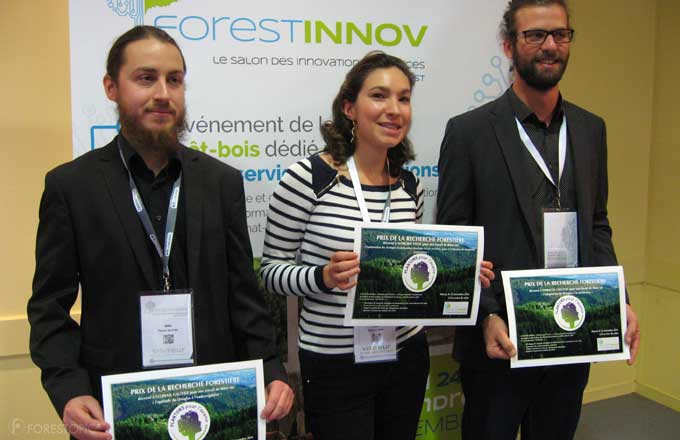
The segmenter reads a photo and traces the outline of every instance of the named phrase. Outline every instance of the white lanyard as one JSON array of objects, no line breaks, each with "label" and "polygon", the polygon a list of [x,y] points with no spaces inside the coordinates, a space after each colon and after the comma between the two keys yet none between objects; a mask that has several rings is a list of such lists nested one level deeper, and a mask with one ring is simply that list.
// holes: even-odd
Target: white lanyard
[{"label": "white lanyard", "polygon": [[[354,335],[354,354],[356,363],[391,361],[397,361],[396,334],[396,327],[371,326],[373,327],[354,327],[353,331]],[[347,164],[355,194],[362,215],[363,221],[369,223],[371,222],[361,186],[356,165],[353,156],[348,159]],[[389,185],[389,164],[388,167],[388,193],[381,221],[385,223],[389,222],[391,198],[391,185]]]},{"label": "white lanyard", "polygon": [[556,184],[544,160],[519,120],[515,118],[519,133],[519,135],[525,146],[536,162],[544,174],[557,189],[559,195],[559,180],[562,174],[566,160],[567,132],[567,123],[566,116],[563,116],[562,123],[559,134],[558,155],[559,166],[558,181]]},{"label": "white lanyard", "polygon": [[[349,171],[353,187],[362,217],[364,222],[370,223],[371,222],[361,186],[356,165],[352,155],[347,162],[348,171]],[[382,217],[382,222],[389,222],[391,199],[391,186],[389,183],[389,175],[388,178],[388,193]]]}]

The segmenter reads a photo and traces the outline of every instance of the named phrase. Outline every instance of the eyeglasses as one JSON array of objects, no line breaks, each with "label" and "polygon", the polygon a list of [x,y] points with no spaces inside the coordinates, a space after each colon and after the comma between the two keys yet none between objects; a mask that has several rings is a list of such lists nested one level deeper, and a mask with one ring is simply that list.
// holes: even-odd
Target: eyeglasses
[{"label": "eyeglasses", "polygon": [[521,32],[526,43],[533,45],[542,45],[550,34],[556,44],[565,44],[572,41],[574,33],[573,29],[562,28],[560,29],[555,29],[551,31],[540,29],[532,29]]}]

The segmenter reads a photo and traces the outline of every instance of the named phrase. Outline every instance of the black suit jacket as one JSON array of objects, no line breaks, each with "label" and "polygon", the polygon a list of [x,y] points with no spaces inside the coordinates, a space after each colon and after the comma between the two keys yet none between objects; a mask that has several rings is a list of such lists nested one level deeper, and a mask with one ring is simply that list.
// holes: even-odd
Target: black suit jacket
[{"label": "black suit jacket", "polygon": [[[437,205],[437,223],[484,226],[485,238],[484,259],[493,261],[496,278],[488,289],[482,289],[478,324],[490,313],[506,314],[502,282],[499,271],[542,268],[542,219],[533,214],[532,201],[537,167],[533,164],[519,135],[507,92],[503,96],[483,106],[449,120],[441,148],[439,163],[439,181]],[[579,262],[581,266],[617,265],[607,213],[608,184],[607,167],[606,134],[604,122],[601,118],[563,100],[564,111],[567,121],[568,139],[574,171],[578,225]],[[508,361],[490,360],[486,355],[480,325],[473,327],[460,327],[456,329],[454,356],[462,362],[482,368],[508,368]]]},{"label": "black suit jacket", "polygon": [[[148,251],[147,236],[134,209],[127,176],[114,139],[111,143],[58,167],[47,174],[41,204],[36,250],[36,269],[33,285],[33,294],[28,303],[28,315],[31,326],[30,347],[33,360],[41,368],[43,385],[60,415],[69,399],[81,395],[101,396],[100,375],[137,371],[141,370],[139,292],[157,288],[158,280],[153,280],[153,261]],[[185,214],[188,276],[189,285],[194,291],[194,319],[197,363],[201,365],[259,358],[265,359],[266,380],[287,379],[282,365],[276,357],[272,322],[256,280],[246,221],[243,182],[239,171],[197,151],[183,148],[182,194]],[[69,313],[80,288],[82,296],[82,312],[80,325],[71,319]]]}]

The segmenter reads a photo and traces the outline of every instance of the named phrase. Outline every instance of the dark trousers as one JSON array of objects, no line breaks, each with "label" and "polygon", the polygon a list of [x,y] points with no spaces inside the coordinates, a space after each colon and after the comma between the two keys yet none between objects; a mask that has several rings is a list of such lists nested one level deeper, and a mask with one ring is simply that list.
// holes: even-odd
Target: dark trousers
[{"label": "dark trousers", "polygon": [[576,364],[559,366],[520,368],[501,371],[482,371],[465,367],[461,368],[461,378],[465,401],[462,428],[463,440],[514,440],[521,425],[521,440],[569,440],[573,439],[579,419],[583,394],[589,375],[589,364]]},{"label": "dark trousers", "polygon": [[312,432],[314,440],[414,440],[422,407],[429,368],[429,354],[425,334],[422,332],[406,341],[399,353],[398,361],[366,364],[355,364],[353,355],[323,355],[300,349],[300,360],[307,430]]}]

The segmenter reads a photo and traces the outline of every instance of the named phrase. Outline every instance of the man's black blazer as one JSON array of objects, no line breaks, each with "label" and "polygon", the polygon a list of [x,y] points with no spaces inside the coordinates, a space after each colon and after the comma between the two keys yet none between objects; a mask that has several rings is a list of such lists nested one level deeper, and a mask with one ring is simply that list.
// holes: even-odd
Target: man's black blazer
[{"label": "man's black blazer", "polygon": [[[533,214],[532,198],[543,175],[531,158],[519,137],[516,121],[507,92],[495,101],[449,120],[441,148],[439,163],[439,182],[437,198],[437,223],[484,226],[485,237],[484,259],[493,261],[496,278],[488,289],[482,289],[478,324],[490,313],[506,314],[500,270],[539,269],[542,259],[542,219]],[[578,226],[579,266],[617,265],[611,237],[612,233],[607,216],[608,180],[605,124],[601,118],[564,100],[563,107],[567,122],[569,149],[574,170]],[[473,327],[457,327],[453,354],[459,361],[481,368],[507,368],[508,361],[491,360],[486,356],[481,329],[479,325]]]},{"label": "man's black blazer", "polygon": [[[59,414],[70,399],[80,395],[92,395],[101,398],[100,375],[137,371],[141,368],[139,292],[152,289],[158,284],[152,277],[154,264],[148,251],[147,236],[134,209],[127,175],[114,139],[111,143],[58,167],[47,174],[41,204],[36,250],[36,269],[33,285],[33,294],[28,303],[28,316],[31,324],[30,347],[33,360],[41,368],[43,385]],[[276,357],[272,322],[255,277],[246,220],[243,182],[239,171],[197,151],[182,148],[182,194],[185,211],[188,281],[194,292],[194,317],[197,363],[201,365],[257,358],[265,359],[265,378],[287,380],[283,367]],[[69,313],[80,288],[82,296],[82,312],[80,325],[71,319]]]}]

